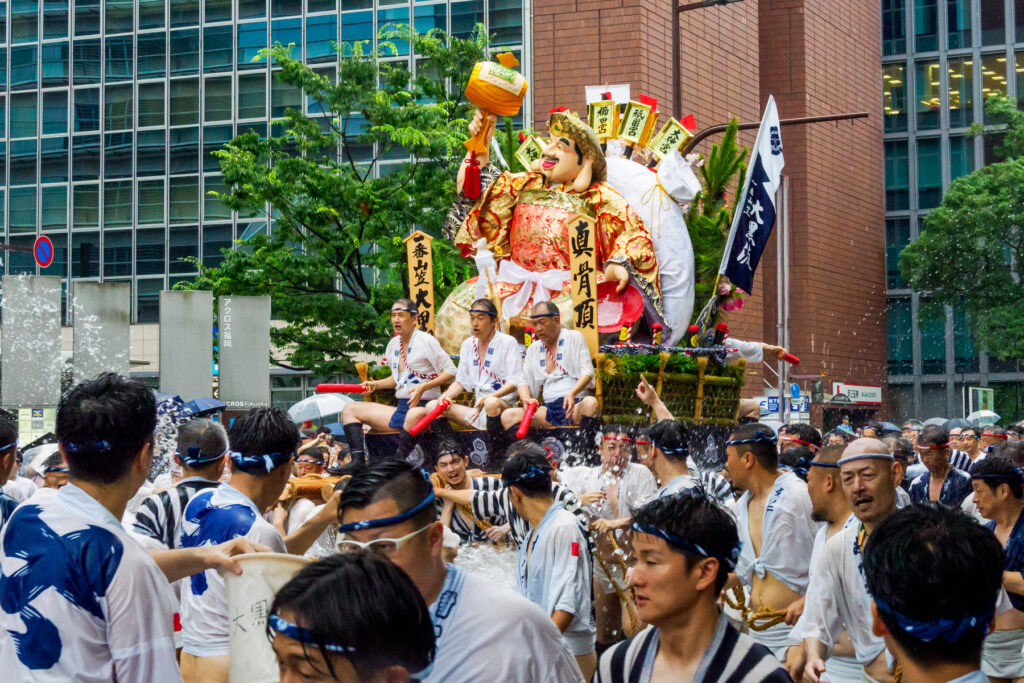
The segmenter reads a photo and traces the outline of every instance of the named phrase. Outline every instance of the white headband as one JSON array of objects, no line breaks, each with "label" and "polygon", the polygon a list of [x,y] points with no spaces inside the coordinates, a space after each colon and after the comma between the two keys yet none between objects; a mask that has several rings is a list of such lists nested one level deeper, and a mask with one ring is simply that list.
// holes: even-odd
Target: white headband
[{"label": "white headband", "polygon": [[848,463],[861,460],[870,459],[879,459],[891,461],[895,460],[894,455],[883,453],[863,453],[839,459],[837,463],[840,467]]}]

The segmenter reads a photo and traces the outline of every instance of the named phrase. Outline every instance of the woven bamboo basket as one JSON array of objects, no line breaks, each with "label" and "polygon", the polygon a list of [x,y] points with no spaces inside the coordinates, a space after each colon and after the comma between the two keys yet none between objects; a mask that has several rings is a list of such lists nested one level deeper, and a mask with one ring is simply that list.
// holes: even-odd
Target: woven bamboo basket
[{"label": "woven bamboo basket", "polygon": [[[657,377],[647,377],[670,412],[679,420],[685,423],[727,426],[735,424],[737,418],[746,360],[740,360],[735,378],[706,375],[708,360],[705,356],[697,359],[697,373],[668,373],[665,369],[669,354],[662,352]],[[630,424],[646,424],[652,421],[651,412],[636,399],[635,390],[640,381],[640,373],[620,372],[603,379],[598,372],[596,395],[600,404],[603,421]],[[599,366],[605,354],[599,354]]]}]

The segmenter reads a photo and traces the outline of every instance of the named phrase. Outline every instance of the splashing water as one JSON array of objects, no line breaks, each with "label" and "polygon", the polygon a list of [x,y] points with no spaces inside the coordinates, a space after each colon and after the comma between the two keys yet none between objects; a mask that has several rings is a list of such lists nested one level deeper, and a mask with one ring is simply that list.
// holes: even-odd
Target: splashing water
[{"label": "splashing water", "polygon": [[517,584],[517,552],[515,548],[509,545],[497,546],[485,543],[460,545],[454,564],[466,570],[486,577],[498,585],[514,592],[518,591]]}]

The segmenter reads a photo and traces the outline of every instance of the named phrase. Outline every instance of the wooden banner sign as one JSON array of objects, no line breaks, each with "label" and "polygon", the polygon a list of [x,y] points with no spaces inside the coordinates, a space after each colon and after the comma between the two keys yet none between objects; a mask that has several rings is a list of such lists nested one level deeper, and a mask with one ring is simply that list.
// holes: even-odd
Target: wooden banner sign
[{"label": "wooden banner sign", "polygon": [[433,334],[435,327],[434,292],[433,283],[432,246],[432,236],[418,230],[405,239],[407,250],[407,255],[410,297],[414,302],[418,311],[417,325],[420,330]]},{"label": "wooden banner sign", "polygon": [[573,328],[581,332],[586,340],[592,357],[596,357],[598,352],[597,287],[596,244],[595,222],[592,218],[577,214],[567,223],[569,225],[573,312],[572,316]]}]

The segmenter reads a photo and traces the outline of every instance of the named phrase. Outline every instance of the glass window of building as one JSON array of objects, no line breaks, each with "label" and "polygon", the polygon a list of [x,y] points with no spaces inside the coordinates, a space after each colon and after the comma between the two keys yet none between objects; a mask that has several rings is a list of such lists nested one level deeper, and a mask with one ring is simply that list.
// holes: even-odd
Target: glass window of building
[{"label": "glass window of building", "polygon": [[974,158],[974,141],[966,136],[951,136],[949,138],[949,153],[950,179],[952,180],[972,172],[975,170]]},{"label": "glass window of building", "polygon": [[886,141],[885,147],[886,210],[904,210],[909,208],[909,175],[907,141]]},{"label": "glass window of building", "polygon": [[132,180],[120,180],[104,183],[104,228],[111,227],[132,227]]},{"label": "glass window of building", "polygon": [[204,53],[203,72],[208,73],[232,70],[234,54],[234,28],[230,25],[204,27]]},{"label": "glass window of building", "polygon": [[968,57],[955,59],[951,57],[948,61],[948,100],[950,123],[951,128],[967,127],[973,120],[973,60]]},{"label": "glass window of building", "polygon": [[173,224],[198,223],[199,213],[198,176],[189,176],[187,177],[174,177],[170,179],[170,195],[169,199],[170,221]]},{"label": "glass window of building", "polygon": [[265,21],[241,24],[237,26],[237,68],[242,69],[256,69],[265,67],[265,62],[254,63],[253,59],[257,57],[260,50],[267,47],[267,26]]},{"label": "glass window of building", "polygon": [[299,18],[287,19],[276,20],[272,22],[270,44],[275,45],[279,44],[285,47],[291,46],[291,57],[298,59],[302,59],[302,20]]},{"label": "glass window of building", "polygon": [[13,187],[9,189],[10,203],[10,212],[9,227],[11,233],[35,233],[37,220],[36,205],[36,187],[32,185],[23,187]]},{"label": "glass window of building", "polygon": [[1024,42],[1024,0],[1014,0],[1015,26],[1015,31],[1014,33],[1016,42]]},{"label": "glass window of building", "polygon": [[3,49],[0,49],[0,88],[7,88],[8,84],[7,73],[7,51]]},{"label": "glass window of building", "polygon": [[138,127],[162,126],[164,122],[165,99],[164,94],[165,87],[163,82],[152,82],[139,84]]},{"label": "glass window of building", "polygon": [[37,41],[38,36],[38,4],[37,0],[13,0],[11,7],[11,42],[15,44]]},{"label": "glass window of building", "polygon": [[[7,114],[6,100],[6,96],[0,96],[0,138],[6,138],[7,134],[6,127],[6,112]],[[2,160],[5,155],[6,150],[5,147],[0,147],[0,160]],[[0,185],[4,184],[5,174],[6,173],[0,172]],[[0,212],[0,218],[2,218],[2,212]],[[0,268],[0,273],[2,273],[2,268]]]},{"label": "glass window of building", "polygon": [[170,129],[169,134],[169,174],[192,173],[197,173],[199,166],[199,127],[189,127],[188,128]]},{"label": "glass window of building", "polygon": [[138,68],[139,78],[147,78],[164,77],[166,73],[166,34],[161,32],[138,36]]},{"label": "glass window of building", "polygon": [[163,227],[154,229],[140,228],[135,231],[136,251],[136,262],[135,266],[137,275],[159,275],[165,273],[165,231]]},{"label": "glass window of building", "polygon": [[128,230],[104,230],[103,237],[103,269],[105,277],[120,276],[130,276],[132,272],[132,232]]},{"label": "glass window of building", "polygon": [[139,14],[139,29],[142,30],[161,28],[165,27],[165,11],[164,0],[138,0]]},{"label": "glass window of building", "polygon": [[37,136],[37,98],[35,93],[20,93],[11,95],[10,99],[11,107],[11,114],[10,133],[12,138],[33,137]]},{"label": "glass window of building", "polygon": [[941,139],[937,138],[917,138],[918,185],[918,209],[929,209],[938,206],[941,201],[942,193],[942,170]]},{"label": "glass window of building", "polygon": [[219,158],[213,152],[222,149],[224,145],[233,138],[233,127],[230,123],[225,125],[211,126],[204,127],[203,132],[203,168],[204,172],[219,171],[220,169]]},{"label": "glass window of building", "polygon": [[185,79],[170,81],[169,113],[170,125],[185,125],[198,123],[199,111],[199,83],[197,78]]},{"label": "glass window of building", "polygon": [[126,85],[110,86],[106,87],[105,94],[104,131],[128,130],[133,127],[133,86],[127,83]]},{"label": "glass window of building", "polygon": [[888,371],[890,375],[907,375],[913,373],[913,351],[911,306],[909,298],[889,299],[887,309]]},{"label": "glass window of building", "polygon": [[67,0],[44,0],[43,35],[44,39],[68,37],[68,33],[69,5]]},{"label": "glass window of building", "polygon": [[983,140],[983,164],[989,164],[1006,160],[1002,147],[1005,136],[1005,133],[989,132],[982,136]]},{"label": "glass window of building", "polygon": [[80,184],[73,187],[73,204],[73,225],[74,229],[91,228],[99,227],[99,186],[95,184]]},{"label": "glass window of building", "polygon": [[232,225],[228,224],[215,225],[205,224],[202,229],[203,233],[203,242],[202,263],[208,267],[218,267],[224,260],[221,249],[230,249],[232,245]]},{"label": "glass window of building", "polygon": [[170,31],[170,43],[173,47],[170,56],[170,76],[189,75],[198,73],[199,67],[199,33],[198,29]]},{"label": "glass window of building", "polygon": [[232,111],[231,76],[215,78],[208,78],[205,82],[204,95],[205,99],[204,108],[204,121],[223,121],[231,119]]},{"label": "glass window of building", "polygon": [[979,0],[980,12],[981,17],[980,22],[982,45],[996,45],[1006,43],[1006,18],[1004,0]]},{"label": "glass window of building", "polygon": [[[341,30],[342,42],[347,43],[352,43],[360,41],[372,41],[374,37],[373,32],[373,16],[372,11],[347,12],[343,12],[342,17],[342,28]],[[345,8],[346,0],[342,0],[343,8]],[[477,0],[478,4],[482,4],[482,0]]]},{"label": "glass window of building", "polygon": [[232,211],[219,197],[210,195],[211,191],[220,194],[227,194],[227,188],[223,181],[223,177],[218,175],[208,175],[204,177],[204,212],[203,217],[205,221],[216,220],[231,220]]},{"label": "glass window of building", "polygon": [[195,25],[199,25],[199,0],[173,0],[170,5],[170,25],[172,28]]},{"label": "glass window of building", "polygon": [[[445,31],[447,30],[447,16],[448,8],[446,4],[442,4],[420,5],[416,5],[414,9],[414,26],[417,32],[424,34],[436,28]],[[494,25],[492,22],[492,29]]]},{"label": "glass window of building", "polygon": [[154,279],[149,278],[136,280],[136,323],[154,323],[159,321],[159,294],[164,285],[163,278]]},{"label": "glass window of building", "polygon": [[68,130],[68,110],[67,91],[55,91],[43,93],[43,134],[66,134]]},{"label": "glass window of building", "polygon": [[919,130],[937,129],[940,124],[940,86],[939,61],[916,62],[916,100],[917,126]]},{"label": "glass window of building", "polygon": [[[66,233],[49,235],[53,248],[53,259],[51,264],[47,269],[42,270],[41,274],[56,276],[63,278],[68,277],[69,252]],[[62,282],[61,321],[66,320],[66,302],[67,296],[66,288],[67,282]]]},{"label": "glass window of building", "polygon": [[185,259],[199,257],[198,226],[172,226],[169,230],[168,250],[169,254],[169,274],[196,273],[196,267]]},{"label": "glass window of building", "polygon": [[41,225],[43,231],[58,231],[67,229],[68,207],[68,185],[60,185],[56,186],[46,186],[42,188],[41,206],[42,210],[42,218]]},{"label": "glass window of building", "polygon": [[272,83],[271,96],[271,117],[276,119],[284,116],[287,109],[293,109],[301,112],[302,108],[302,101],[301,92],[298,88],[285,83],[277,78],[274,78]]},{"label": "glass window of building", "polygon": [[951,50],[972,47],[971,0],[945,0],[947,11],[947,47]]},{"label": "glass window of building", "polygon": [[142,131],[138,132],[138,140],[136,156],[136,172],[138,176],[165,175],[166,150],[165,150],[166,136],[165,130],[156,130]]},{"label": "glass window of building", "polygon": [[100,156],[100,139],[98,135],[80,135],[73,138],[73,180],[77,181],[86,180],[95,180],[99,178]]},{"label": "glass window of building", "polygon": [[302,8],[302,4],[301,0],[271,0],[271,9],[272,17],[276,17],[291,16],[301,14]]},{"label": "glass window of building", "polygon": [[335,43],[337,39],[337,17],[333,15],[322,15],[308,18],[306,31],[307,55],[306,62],[311,63],[317,63],[337,61],[338,57],[335,48]]},{"label": "glass window of building", "polygon": [[239,19],[252,18],[261,18],[266,17],[267,9],[267,4],[266,0],[238,0],[237,3]]},{"label": "glass window of building", "polygon": [[[36,274],[37,270],[34,259],[31,253],[15,251],[10,251],[8,258],[8,273],[12,275],[32,275]],[[33,236],[26,236],[24,237],[12,237],[9,242],[16,247],[24,247],[28,249],[32,247],[34,240]]]},{"label": "glass window of building", "polygon": [[[399,25],[404,25],[409,23],[410,19],[408,7],[395,7],[393,8],[379,8],[377,11],[377,20],[378,30],[385,29],[389,27],[393,28]],[[394,46],[394,51],[389,50],[388,55],[396,54],[400,56],[408,55],[410,50],[407,41],[395,38],[391,38],[387,40]]]},{"label": "glass window of building", "polygon": [[230,21],[232,18],[232,0],[205,0],[205,23],[211,23],[225,21]]},{"label": "glass window of building", "polygon": [[1018,108],[1024,109],[1024,52],[1017,52],[1015,55],[1015,76]]},{"label": "glass window of building", "polygon": [[133,133],[125,131],[105,135],[104,156],[104,178],[130,178],[132,174],[133,146]]},{"label": "glass window of building", "polygon": [[123,36],[119,37],[106,39],[106,78],[108,82],[113,81],[131,80],[133,64],[133,36]]},{"label": "glass window of building", "polygon": [[99,88],[78,88],[75,92],[75,133],[86,132],[92,130],[99,130]]},{"label": "glass window of building", "polygon": [[12,90],[26,90],[38,88],[37,72],[39,63],[37,46],[19,46],[11,48],[10,69],[10,86]]},{"label": "glass window of building", "polygon": [[963,310],[955,307],[953,311],[954,368],[955,373],[973,373],[979,370],[979,355],[969,328],[967,316]]},{"label": "glass window of building", "polygon": [[101,46],[100,40],[75,40],[73,46],[73,72],[75,85],[92,84],[100,84],[102,71]]},{"label": "glass window of building", "polygon": [[[65,136],[53,138],[44,138],[40,140],[40,183],[68,182],[69,146],[69,138]],[[21,144],[12,142],[12,153],[14,144]]]},{"label": "glass window of building", "polygon": [[[261,118],[266,117],[266,72],[252,74],[238,75],[238,119]],[[239,129],[240,134],[245,131]]]},{"label": "glass window of building", "polygon": [[325,11],[335,11],[337,8],[336,0],[307,0],[307,14]]},{"label": "glass window of building", "polygon": [[106,17],[105,30],[105,34],[129,33],[134,30],[134,18],[133,14],[134,4],[134,0],[105,0]]},{"label": "glass window of building", "polygon": [[938,374],[945,373],[945,338],[946,318],[945,307],[937,302],[927,301],[922,299],[919,306],[918,317],[918,324],[921,350],[922,374]]},{"label": "glass window of building", "polygon": [[75,0],[74,4],[75,16],[75,37],[80,36],[98,34],[100,26],[100,0]]},{"label": "glass window of building", "polygon": [[26,140],[17,140],[10,143],[10,185],[20,185],[35,184],[37,180],[37,142],[34,138]]},{"label": "glass window of building", "polygon": [[67,42],[44,44],[41,48],[41,84],[43,88],[68,86],[70,80],[70,48]]},{"label": "glass window of building", "polygon": [[[983,102],[998,94],[1007,94],[1006,67],[1006,59],[1005,53],[998,53],[982,55],[981,67],[982,71],[982,96]],[[987,113],[984,118],[985,123],[993,123]]]},{"label": "glass window of building", "polygon": [[910,242],[910,220],[906,218],[888,218],[886,222],[886,254],[887,276],[887,288],[892,289],[904,288],[907,286],[900,273],[899,266],[899,257],[902,250]]},{"label": "glass window of building", "polygon": [[137,219],[139,224],[162,224],[165,220],[165,214],[164,179],[138,181],[138,215]]}]

